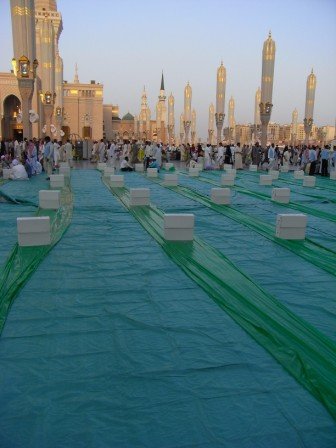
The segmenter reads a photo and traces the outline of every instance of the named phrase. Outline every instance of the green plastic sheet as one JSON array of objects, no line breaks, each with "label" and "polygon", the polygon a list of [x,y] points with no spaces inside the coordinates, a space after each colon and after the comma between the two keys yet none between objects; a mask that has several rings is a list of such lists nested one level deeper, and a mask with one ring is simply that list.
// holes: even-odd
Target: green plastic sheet
[{"label": "green plastic sheet", "polygon": [[[69,184],[61,190],[61,207],[57,210],[50,210],[38,209],[35,216],[49,216],[51,221],[51,244],[46,246],[22,247],[16,243],[13,248],[7,260],[0,270],[0,335],[2,331],[11,306],[15,298],[21,289],[34,272],[38,266],[48,253],[62,237],[71,222],[72,214],[72,192]],[[18,200],[2,192],[1,194],[9,198],[10,202],[17,203],[31,204],[31,201]]]},{"label": "green plastic sheet", "polygon": [[257,285],[225,256],[198,238],[194,238],[192,243],[181,243],[167,242],[163,237],[163,213],[153,205],[146,207],[129,207],[129,195],[126,188],[111,188],[104,179],[104,182],[138,221],[162,247],[172,260],[190,277],[207,292],[209,296],[260,344],[289,372],[326,407],[335,420],[336,418],[336,345],[329,339],[304,320],[292,312],[264,290]]}]

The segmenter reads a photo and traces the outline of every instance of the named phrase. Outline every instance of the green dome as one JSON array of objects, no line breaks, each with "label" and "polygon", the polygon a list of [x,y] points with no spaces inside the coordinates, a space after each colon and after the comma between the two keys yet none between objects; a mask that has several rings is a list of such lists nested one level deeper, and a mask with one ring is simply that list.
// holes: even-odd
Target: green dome
[{"label": "green dome", "polygon": [[122,120],[133,121],[134,121],[134,116],[128,112],[127,114],[123,116]]}]

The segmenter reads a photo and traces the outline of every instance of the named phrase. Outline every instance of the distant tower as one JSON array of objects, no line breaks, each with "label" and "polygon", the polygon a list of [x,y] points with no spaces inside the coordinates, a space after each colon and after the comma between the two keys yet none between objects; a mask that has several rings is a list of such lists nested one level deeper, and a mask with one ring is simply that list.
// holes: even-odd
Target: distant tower
[{"label": "distant tower", "polygon": [[308,145],[309,141],[309,137],[312,129],[313,121],[313,116],[315,96],[316,84],[316,77],[314,74],[312,69],[310,74],[307,78],[306,89],[306,98],[305,109],[304,128],[306,136],[306,144]]},{"label": "distant tower", "polygon": [[185,144],[188,144],[189,140],[189,133],[191,125],[191,111],[192,93],[192,89],[188,81],[187,85],[184,90],[184,112],[183,116],[184,120],[184,130]]},{"label": "distant tower", "polygon": [[233,98],[232,95],[229,101],[228,119],[229,125],[229,139],[231,143],[231,140],[235,141],[235,124],[236,126],[234,115],[235,103]]},{"label": "distant tower", "polygon": [[217,131],[217,146],[221,140],[221,133],[223,126],[225,114],[224,115],[225,101],[226,77],[226,70],[224,66],[222,61],[220,66],[217,70],[217,74],[216,97],[216,112],[215,116]]},{"label": "distant tower", "polygon": [[272,103],[273,85],[274,73],[275,57],[275,53],[276,49],[275,44],[271,37],[271,31],[268,37],[263,46],[262,57],[262,67],[261,90],[260,115],[262,132],[261,139],[261,147],[266,151],[267,143],[267,130],[268,124],[270,120],[273,104]]},{"label": "distant tower", "polygon": [[74,83],[77,84],[79,83],[78,70],[78,66],[76,62],[75,66],[75,70]]}]

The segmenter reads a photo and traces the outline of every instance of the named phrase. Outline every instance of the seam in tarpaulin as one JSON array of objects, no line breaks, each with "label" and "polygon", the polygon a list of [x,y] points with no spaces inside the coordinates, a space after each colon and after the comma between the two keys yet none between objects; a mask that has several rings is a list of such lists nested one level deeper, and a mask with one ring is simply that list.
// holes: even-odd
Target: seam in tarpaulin
[{"label": "seam in tarpaulin", "polygon": [[45,257],[61,238],[69,226],[72,218],[73,204],[73,198],[70,184],[61,190],[61,207],[57,210],[52,210],[38,209],[35,216],[49,216],[51,221],[51,244],[46,246],[21,247],[16,242],[6,262],[0,270],[0,336],[1,334],[14,299]]},{"label": "seam in tarpaulin", "polygon": [[168,256],[216,302],[225,311],[281,364],[298,382],[311,392],[314,397],[321,401],[336,421],[336,344],[303,319],[295,314],[260,287],[223,254],[197,237],[191,242],[178,243],[166,241],[163,237],[163,212],[154,206],[130,207],[128,190],[124,188],[113,188],[103,179],[105,184],[149,234],[159,243]]}]

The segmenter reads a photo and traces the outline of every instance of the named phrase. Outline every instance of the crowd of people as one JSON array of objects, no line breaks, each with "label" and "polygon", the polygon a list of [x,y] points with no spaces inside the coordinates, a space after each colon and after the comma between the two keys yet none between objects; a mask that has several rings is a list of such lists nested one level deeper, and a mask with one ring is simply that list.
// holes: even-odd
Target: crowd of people
[{"label": "crowd of people", "polygon": [[10,178],[14,180],[19,180],[28,179],[33,176],[41,174],[43,171],[47,174],[48,178],[53,171],[58,168],[60,162],[68,162],[72,167],[73,155],[73,146],[69,140],[64,143],[56,140],[51,141],[51,137],[47,136],[39,140],[34,138],[30,140],[25,139],[19,142],[18,140],[12,141],[1,141],[0,154],[1,159],[0,166],[0,175],[6,169],[10,170]]},{"label": "crowd of people", "polygon": [[[89,158],[92,163],[105,162],[116,170],[127,171],[133,171],[136,163],[143,163],[145,170],[149,167],[160,170],[164,162],[168,162],[176,160],[184,162],[187,168],[201,163],[205,170],[223,169],[225,164],[229,164],[238,170],[246,169],[251,164],[257,165],[261,170],[278,169],[282,166],[292,169],[303,169],[309,175],[319,174],[323,176],[328,176],[330,172],[336,169],[336,150],[326,145],[322,148],[315,146],[286,146],[282,147],[272,144],[265,151],[261,148],[258,142],[254,145],[227,144],[219,143],[219,145],[201,144],[196,145],[184,144],[177,146],[148,141],[140,142],[135,140],[119,142],[113,141],[109,142],[102,139],[94,142]],[[74,154],[74,147],[69,140],[64,142],[52,140],[47,136],[43,139],[36,139],[20,141],[2,141],[0,152],[1,158],[0,171],[6,168],[11,170],[10,178],[15,179],[28,179],[32,176],[40,174],[44,171],[48,179],[53,170],[58,168],[60,162],[68,162],[72,167]]]},{"label": "crowd of people", "polygon": [[326,176],[336,168],[336,151],[327,145],[322,148],[315,146],[286,146],[282,147],[272,144],[264,151],[258,142],[254,145],[240,145],[240,143],[227,145],[219,142],[219,145],[201,144],[196,145],[182,144],[178,146],[158,143],[149,141],[143,142],[134,141],[114,142],[107,142],[102,139],[100,142],[94,142],[91,157],[91,162],[105,162],[117,170],[128,171],[134,169],[135,163],[143,163],[145,168],[152,167],[161,168],[163,163],[178,160],[185,162],[186,167],[191,167],[195,164],[201,162],[205,170],[222,169],[226,163],[239,170],[246,169],[251,164],[257,165],[262,170],[272,169],[277,170],[282,166],[292,169],[303,169],[308,174],[312,175],[319,174]]}]

